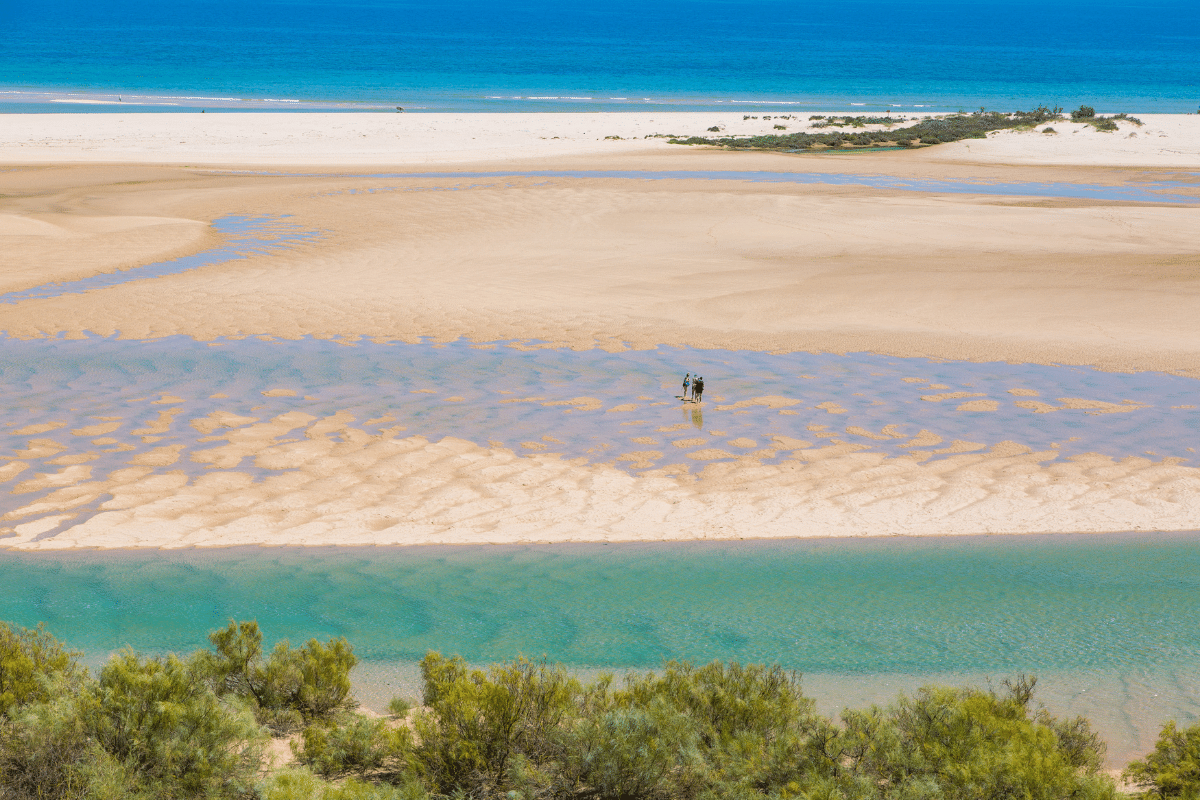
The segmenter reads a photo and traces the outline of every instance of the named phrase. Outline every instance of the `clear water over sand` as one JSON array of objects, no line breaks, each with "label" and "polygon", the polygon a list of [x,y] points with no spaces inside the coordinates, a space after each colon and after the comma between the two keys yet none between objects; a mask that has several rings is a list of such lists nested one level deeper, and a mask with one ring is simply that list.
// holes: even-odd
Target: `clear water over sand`
[{"label": "clear water over sand", "polygon": [[[1194,184],[1150,179],[1119,185],[1091,184],[1076,182],[1006,182],[1000,181],[911,178],[883,175],[825,172],[789,172],[714,170],[523,170],[517,171],[407,172],[365,174],[360,177],[378,179],[465,179],[527,177],[635,180],[723,180],[771,183],[819,184],[843,186],[860,186],[897,191],[1008,196],[1029,196],[1162,203],[1200,203]],[[364,191],[431,190],[435,187],[379,187]],[[248,174],[288,176],[298,173],[253,172]],[[443,190],[475,187],[470,185],[461,187],[436,187]],[[838,155],[853,157],[853,150]]]},{"label": "clear water over sand", "polygon": [[0,618],[28,625],[40,621],[97,660],[124,644],[147,652],[188,651],[201,645],[207,631],[232,619],[257,618],[269,639],[347,636],[365,662],[359,673],[366,698],[413,691],[411,663],[432,648],[484,663],[525,654],[584,668],[653,668],[666,659],[768,661],[809,673],[808,686],[828,706],[888,699],[927,680],[957,682],[1033,672],[1042,676],[1046,702],[1056,709],[1096,715],[1117,756],[1135,750],[1168,716],[1191,721],[1200,710],[1194,677],[1200,674],[1200,537],[1196,533],[720,543],[333,549],[260,548],[142,553],[9,554],[0,561]]},{"label": "clear water over sand", "polygon": [[256,255],[265,255],[283,248],[313,241],[321,236],[317,231],[307,231],[279,216],[246,216],[232,215],[214,220],[211,228],[224,239],[219,246],[194,254],[119,271],[99,273],[79,280],[47,284],[29,289],[0,294],[0,304],[12,304],[27,300],[79,293],[100,289],[128,282],[176,274],[201,267],[223,263]]},{"label": "clear water over sand", "polygon": [[[0,340],[0,448],[32,471],[3,475],[18,492],[0,494],[0,508],[12,525],[57,512],[37,505],[37,498],[77,479],[83,465],[94,479],[124,467],[149,451],[177,445],[176,456],[158,469],[199,475],[219,468],[206,454],[216,415],[235,415],[237,426],[299,412],[318,418],[347,413],[365,430],[437,440],[449,436],[526,453],[551,453],[638,470],[752,457],[763,463],[776,463],[804,443],[852,442],[858,450],[931,459],[1003,446],[1040,452],[1049,461],[1090,453],[1196,465],[1200,440],[1197,380],[1158,373],[1112,373],[1076,367],[953,362],[856,354],[765,353],[674,348],[619,352],[562,350],[523,344],[423,344],[243,339],[205,343],[179,337],[138,342],[115,339]],[[707,386],[704,404],[680,402],[683,373],[704,375]],[[219,465],[261,478],[274,472],[248,457]],[[72,513],[89,515],[108,497],[102,494],[73,501]],[[19,482],[35,473],[53,476],[35,490]]]}]

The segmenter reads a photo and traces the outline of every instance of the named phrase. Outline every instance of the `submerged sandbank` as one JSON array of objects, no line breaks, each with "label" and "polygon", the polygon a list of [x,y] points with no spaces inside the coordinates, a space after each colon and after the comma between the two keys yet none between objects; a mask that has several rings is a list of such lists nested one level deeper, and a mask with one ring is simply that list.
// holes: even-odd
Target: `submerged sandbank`
[{"label": "submerged sandbank", "polygon": [[[767,354],[670,348],[620,353],[547,349],[533,343],[431,344],[168,339],[143,342],[93,339],[0,341],[0,385],[6,421],[0,435],[9,458],[0,463],[0,546],[28,549],[220,546],[240,544],[405,544],[552,541],[617,541],[1200,528],[1196,379],[1149,373],[1123,374],[1073,368],[903,359],[866,355]],[[681,402],[678,384],[684,371],[706,376],[706,403]]]}]

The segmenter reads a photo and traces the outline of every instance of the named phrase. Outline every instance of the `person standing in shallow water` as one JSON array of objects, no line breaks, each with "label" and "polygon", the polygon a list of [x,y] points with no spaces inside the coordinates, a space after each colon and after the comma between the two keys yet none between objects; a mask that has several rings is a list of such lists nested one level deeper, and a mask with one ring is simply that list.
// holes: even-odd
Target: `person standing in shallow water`
[{"label": "person standing in shallow water", "polygon": [[689,389],[692,383],[690,373],[687,373],[683,381],[683,395],[682,399],[686,401],[688,398],[689,393]]},{"label": "person standing in shallow water", "polygon": [[692,398],[694,402],[701,402],[701,399],[704,388],[704,381],[702,377],[698,376],[692,381]]}]

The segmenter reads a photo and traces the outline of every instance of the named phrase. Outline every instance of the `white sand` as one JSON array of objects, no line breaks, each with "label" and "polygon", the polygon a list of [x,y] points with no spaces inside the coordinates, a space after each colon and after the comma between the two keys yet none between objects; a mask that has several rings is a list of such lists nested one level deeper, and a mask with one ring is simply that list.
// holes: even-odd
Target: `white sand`
[{"label": "white sand", "polygon": [[[809,114],[780,116],[723,112],[636,112],[628,113],[428,114],[300,113],[112,114],[95,113],[0,115],[0,164],[77,163],[114,163],[255,166],[347,166],[430,165],[590,155],[622,155],[672,150],[662,135],[696,136],[769,134],[810,130]],[[1101,133],[1084,124],[1052,123],[1059,134],[1000,132],[988,139],[944,145],[922,153],[922,158],[979,163],[1097,166],[1196,167],[1200,162],[1200,115],[1142,115],[1143,127],[1121,122],[1119,132]],[[855,111],[825,112],[855,115]]]}]

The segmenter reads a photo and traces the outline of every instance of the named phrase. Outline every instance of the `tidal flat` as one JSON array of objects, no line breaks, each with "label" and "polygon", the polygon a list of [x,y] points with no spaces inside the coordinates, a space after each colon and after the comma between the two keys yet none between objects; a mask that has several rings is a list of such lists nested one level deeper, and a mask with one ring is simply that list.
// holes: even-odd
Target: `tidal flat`
[{"label": "tidal flat", "polygon": [[[583,672],[653,668],[670,658],[778,663],[800,671],[824,710],[889,700],[925,682],[981,684],[1032,671],[1050,708],[1095,719],[1116,765],[1147,751],[1165,719],[1196,719],[1196,533],[1200,528],[1200,345],[1191,326],[1200,305],[1195,269],[1196,176],[1188,170],[1200,131],[1191,117],[1149,117],[1134,139],[1065,126],[1059,137],[1020,133],[914,151],[822,157],[672,150],[658,134],[702,132],[714,123],[702,115],[496,115],[465,126],[451,118],[298,115],[277,119],[207,115],[185,147],[176,121],[93,117],[86,132],[32,117],[13,124],[0,179],[0,538],[5,620],[47,626],[97,664],[116,648],[188,652],[230,619],[257,618],[270,639],[347,636],[363,659],[355,689],[369,707],[415,691],[414,662],[431,648],[477,663],[540,655]],[[684,373],[706,377],[704,404],[680,399]],[[729,128],[769,126],[729,114]]]},{"label": "tidal flat", "polygon": [[[620,352],[562,350],[533,343],[359,343],[261,338],[199,342],[183,336],[137,342],[93,338],[0,341],[0,369],[6,453],[0,546],[27,548],[296,544],[427,544],[468,535],[501,542],[513,514],[541,514],[548,526],[527,525],[516,541],[706,539],[938,532],[1051,532],[1043,515],[1054,514],[1066,530],[1186,527],[1196,510],[1178,494],[1197,477],[1197,380],[1158,373],[1113,373],[1078,367],[944,361],[859,354],[772,354],[679,347]],[[703,375],[709,387],[703,404],[682,399],[682,373]],[[613,508],[596,507],[587,523],[572,520],[574,505],[606,494],[621,499]],[[758,516],[734,527],[722,510],[730,493]],[[909,506],[877,527],[860,521],[899,499]],[[802,520],[796,506],[825,516],[825,527]]]}]

